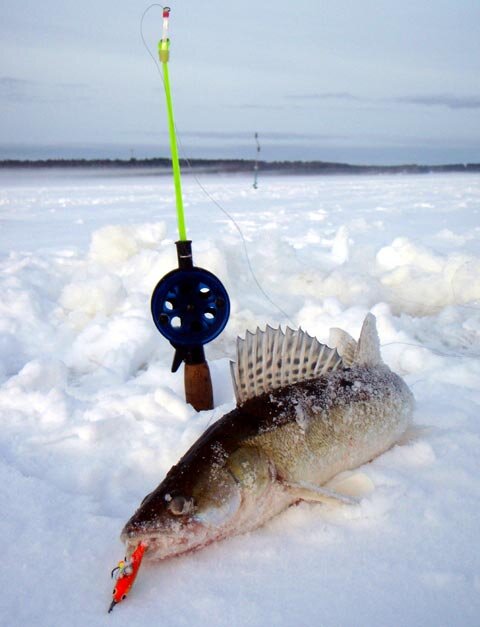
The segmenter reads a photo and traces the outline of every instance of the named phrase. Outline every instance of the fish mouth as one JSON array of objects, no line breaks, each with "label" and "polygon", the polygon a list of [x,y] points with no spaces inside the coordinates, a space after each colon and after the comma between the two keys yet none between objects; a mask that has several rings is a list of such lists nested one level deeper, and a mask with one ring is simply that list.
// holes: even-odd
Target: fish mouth
[{"label": "fish mouth", "polygon": [[174,533],[156,529],[150,530],[124,530],[121,535],[121,539],[125,544],[127,557],[129,557],[140,543],[146,546],[145,558],[150,560],[152,559],[156,560],[168,558],[201,548],[214,540],[210,535],[205,527],[199,523],[193,522],[180,532]]}]

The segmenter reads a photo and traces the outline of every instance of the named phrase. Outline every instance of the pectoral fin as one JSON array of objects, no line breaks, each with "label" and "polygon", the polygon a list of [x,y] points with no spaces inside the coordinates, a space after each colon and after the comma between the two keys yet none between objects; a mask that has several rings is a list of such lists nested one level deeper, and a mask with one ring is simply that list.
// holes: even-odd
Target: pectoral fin
[{"label": "pectoral fin", "polygon": [[326,484],[322,486],[318,486],[309,482],[286,482],[285,485],[293,495],[299,499],[312,502],[320,502],[332,505],[354,505],[359,503],[360,499],[373,491],[374,485],[370,478],[366,474],[359,472],[345,472],[339,474]]},{"label": "pectoral fin", "polygon": [[431,426],[425,425],[415,425],[413,424],[408,426],[404,434],[397,440],[396,444],[400,446],[406,445],[410,444],[423,437],[430,435],[435,432],[435,428]]},{"label": "pectoral fin", "polygon": [[325,487],[346,496],[350,496],[359,499],[371,493],[374,489],[374,483],[365,473],[358,471],[346,471],[341,473],[328,482]]},{"label": "pectoral fin", "polygon": [[321,502],[330,505],[353,505],[359,502],[356,498],[346,495],[340,493],[322,486],[323,487],[317,486],[308,482],[303,482],[295,483],[289,482],[284,484],[296,499],[312,502]]}]

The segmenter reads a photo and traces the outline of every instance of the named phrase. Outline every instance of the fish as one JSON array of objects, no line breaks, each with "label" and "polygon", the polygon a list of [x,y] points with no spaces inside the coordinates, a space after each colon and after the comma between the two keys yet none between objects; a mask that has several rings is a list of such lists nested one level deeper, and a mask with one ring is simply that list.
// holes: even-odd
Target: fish
[{"label": "fish", "polygon": [[331,329],[329,347],[301,330],[265,328],[237,339],[237,360],[231,364],[232,379],[237,402],[236,407],[209,427],[170,470],[155,490],[146,496],[137,510],[124,526],[121,536],[129,556],[142,544],[147,559],[165,559],[203,548],[211,543],[256,529],[292,505],[301,501],[351,503],[368,487],[368,477],[353,471],[391,448],[407,431],[412,421],[414,398],[406,383],[382,361],[375,317],[370,313],[365,317],[358,342],[341,329]]}]

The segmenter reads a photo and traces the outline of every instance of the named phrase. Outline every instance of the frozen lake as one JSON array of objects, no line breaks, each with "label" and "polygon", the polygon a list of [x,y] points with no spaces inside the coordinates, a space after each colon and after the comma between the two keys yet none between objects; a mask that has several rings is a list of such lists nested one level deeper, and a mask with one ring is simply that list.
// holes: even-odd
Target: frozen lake
[{"label": "frozen lake", "polygon": [[[130,626],[294,626],[477,625],[480,611],[480,554],[477,548],[480,529],[480,174],[345,176],[261,176],[258,190],[252,188],[253,176],[203,175],[184,177],[185,212],[196,264],[217,274],[231,296],[232,314],[224,333],[206,348],[214,382],[215,410],[198,414],[183,402],[183,375],[170,373],[172,347],[154,328],[149,309],[150,294],[160,278],[176,266],[176,222],[171,177],[142,172],[66,170],[0,170],[0,421],[0,483],[4,506],[0,527],[3,540],[3,567],[0,571],[1,607],[6,626],[104,625],[119,621]],[[238,336],[265,324],[300,327],[326,343],[329,327],[341,327],[356,337],[368,310],[376,315],[384,361],[408,383],[416,398],[415,423],[428,427],[413,442],[395,447],[363,468],[377,487],[361,504],[334,509],[303,503],[286,511],[261,529],[168,562],[144,565],[127,602],[107,616],[111,592],[110,571],[124,554],[118,533],[144,496],[154,487],[208,425],[235,406],[228,370]]]}]

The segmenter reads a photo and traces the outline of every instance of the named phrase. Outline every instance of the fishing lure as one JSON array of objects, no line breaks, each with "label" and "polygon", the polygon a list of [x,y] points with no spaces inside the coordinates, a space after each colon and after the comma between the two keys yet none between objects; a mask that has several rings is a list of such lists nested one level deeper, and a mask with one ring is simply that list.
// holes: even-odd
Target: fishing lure
[{"label": "fishing lure", "polygon": [[115,586],[113,590],[113,598],[108,611],[109,614],[117,604],[126,599],[127,596],[135,580],[147,547],[143,542],[139,544],[129,559],[121,560],[111,573],[112,578],[116,580]]}]

